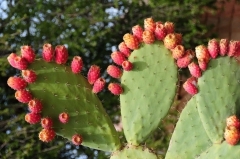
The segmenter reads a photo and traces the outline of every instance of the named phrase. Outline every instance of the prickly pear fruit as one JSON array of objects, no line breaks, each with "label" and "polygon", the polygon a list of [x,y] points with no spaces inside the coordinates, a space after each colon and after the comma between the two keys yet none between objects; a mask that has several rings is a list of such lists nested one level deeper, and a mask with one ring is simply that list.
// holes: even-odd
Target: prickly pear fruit
[{"label": "prickly pear fruit", "polygon": [[186,91],[187,92],[192,95],[194,95],[198,93],[197,84],[197,79],[195,77],[191,77],[188,79],[187,80],[183,85],[183,87]]},{"label": "prickly pear fruit", "polygon": [[174,59],[178,59],[184,56],[185,52],[185,50],[183,46],[182,45],[178,45],[173,49],[172,50],[172,55]]},{"label": "prickly pear fruit", "polygon": [[138,49],[139,45],[139,43],[138,39],[134,36],[128,33],[124,35],[123,38],[124,42],[129,49],[133,50]]},{"label": "prickly pear fruit", "polygon": [[21,47],[21,56],[25,59],[26,59],[28,63],[32,63],[35,59],[35,54],[33,50],[30,46],[25,45]]},{"label": "prickly pear fruit", "polygon": [[72,136],[72,143],[77,146],[80,145],[81,145],[81,144],[83,140],[82,136],[78,134],[76,134]]},{"label": "prickly pear fruit", "polygon": [[122,66],[125,71],[129,71],[133,69],[133,64],[129,61],[124,61],[122,64]]},{"label": "prickly pear fruit", "polygon": [[105,81],[103,78],[98,78],[94,84],[93,87],[92,92],[94,93],[98,93],[103,90],[106,82]]},{"label": "prickly pear fruit", "polygon": [[204,60],[198,60],[199,67],[200,67],[202,71],[205,71],[207,69],[208,63]]},{"label": "prickly pear fruit", "polygon": [[58,64],[65,64],[67,62],[68,58],[68,52],[65,46],[63,45],[59,45],[55,47],[55,62]]},{"label": "prickly pear fruit", "polygon": [[17,90],[15,93],[15,97],[19,102],[24,103],[28,103],[32,98],[32,96],[30,92],[24,89],[22,90]]},{"label": "prickly pear fruit", "polygon": [[215,39],[213,39],[209,41],[208,44],[208,51],[211,57],[211,58],[215,59],[218,55],[220,50],[219,46],[219,42]]},{"label": "prickly pear fruit", "polygon": [[28,63],[25,58],[18,56],[14,58],[14,62],[15,68],[20,69],[18,70],[23,70],[27,69],[28,65]]},{"label": "prickly pear fruit", "polygon": [[25,121],[31,124],[35,124],[40,122],[41,118],[41,115],[39,114],[31,113],[27,113],[25,116]]},{"label": "prickly pear fruit", "polygon": [[26,88],[27,84],[27,82],[23,79],[19,77],[10,77],[7,81],[8,86],[15,90],[21,90]]},{"label": "prickly pear fruit", "polygon": [[229,40],[227,39],[221,39],[219,43],[220,50],[219,54],[222,56],[224,56],[228,53],[229,45]]},{"label": "prickly pear fruit", "polygon": [[56,134],[54,130],[52,129],[42,129],[40,133],[39,134],[39,139],[44,142],[48,142],[52,141],[55,137]]},{"label": "prickly pear fruit", "polygon": [[46,118],[42,118],[41,121],[41,126],[45,129],[51,129],[53,125],[53,122],[51,118],[47,117]]},{"label": "prickly pear fruit", "polygon": [[89,70],[88,73],[87,77],[88,81],[91,85],[95,83],[94,82],[100,77],[100,67],[96,65],[92,65]]},{"label": "prickly pear fruit", "polygon": [[237,127],[235,128],[240,129],[240,120],[236,117],[238,116],[234,115],[232,116],[231,116],[226,119],[227,127],[232,126]]},{"label": "prickly pear fruit", "polygon": [[154,32],[155,30],[156,25],[153,19],[154,18],[148,18],[144,19],[144,29],[150,31],[150,32]]},{"label": "prickly pear fruit", "polygon": [[142,39],[143,37],[143,42],[147,43],[145,44],[150,44],[154,42],[155,40],[155,38],[154,33],[148,30],[145,30],[143,33]]},{"label": "prickly pear fruit", "polygon": [[43,109],[42,102],[40,100],[36,99],[33,99],[29,101],[28,106],[30,112],[35,113],[41,113],[42,109]]},{"label": "prickly pear fruit", "polygon": [[165,47],[169,49],[173,49],[179,44],[179,40],[176,35],[177,34],[172,33],[171,34],[167,34],[167,36],[163,39],[164,45]]},{"label": "prickly pear fruit", "polygon": [[53,60],[55,52],[54,49],[51,44],[47,43],[43,45],[43,49],[42,54],[43,59],[47,62],[51,62]]},{"label": "prickly pear fruit", "polygon": [[114,65],[109,65],[107,69],[107,72],[111,77],[116,78],[120,78],[122,75],[122,70],[116,66]]},{"label": "prickly pear fruit", "polygon": [[36,73],[32,70],[22,70],[22,73],[21,73],[23,77],[24,80],[29,83],[34,83],[35,82],[37,78]]},{"label": "prickly pear fruit", "polygon": [[110,83],[108,86],[109,91],[113,94],[115,95],[119,95],[124,92],[123,91],[123,90],[120,84],[116,83]]},{"label": "prickly pear fruit", "polygon": [[163,40],[167,34],[167,31],[163,24],[159,23],[156,23],[156,28],[154,34],[155,32],[155,36],[157,40]]},{"label": "prickly pear fruit", "polygon": [[14,60],[16,56],[17,58],[17,54],[13,53],[11,53],[7,58],[7,59],[9,63],[12,67],[16,68],[16,65]]},{"label": "prickly pear fruit", "polygon": [[229,49],[228,56],[231,56],[229,57],[234,56],[235,56],[236,53],[238,49],[238,42],[233,40],[231,40],[229,44]]},{"label": "prickly pear fruit", "polygon": [[81,71],[83,67],[83,61],[81,57],[79,56],[74,56],[72,61],[71,64],[71,68],[72,72],[76,74],[81,72]]},{"label": "prickly pear fruit", "polygon": [[115,64],[116,62],[116,64],[121,66],[124,60],[125,62],[126,58],[123,53],[119,52],[120,51],[116,51],[112,53],[111,56],[112,59]]},{"label": "prickly pear fruit", "polygon": [[118,47],[120,51],[121,52],[127,57],[129,57],[131,53],[131,51],[124,42],[121,42],[118,46]]},{"label": "prickly pear fruit", "polygon": [[142,40],[143,30],[141,26],[139,25],[134,25],[136,26],[132,27],[132,31],[134,36],[137,37],[138,41],[141,42]]},{"label": "prickly pear fruit", "polygon": [[165,21],[164,26],[167,32],[167,34],[174,33],[174,24],[171,22],[166,22]]},{"label": "prickly pear fruit", "polygon": [[68,114],[65,112],[61,113],[59,115],[59,121],[64,124],[66,124],[69,120],[69,114]]},{"label": "prickly pear fruit", "polygon": [[195,63],[193,62],[188,65],[188,66],[190,73],[192,76],[197,78],[201,77],[202,74],[201,71],[200,67]]},{"label": "prickly pear fruit", "polygon": [[178,59],[177,60],[177,66],[181,68],[183,68],[187,67],[190,63],[194,56],[194,52],[191,50],[186,50],[185,53],[186,54],[182,57]]},{"label": "prickly pear fruit", "polygon": [[232,126],[228,126],[228,128],[227,126],[224,133],[224,137],[227,143],[231,145],[235,145],[239,142],[240,138],[240,132],[237,128]]},{"label": "prickly pear fruit", "polygon": [[208,62],[210,58],[209,52],[207,48],[207,47],[204,46],[204,45],[200,45],[196,47],[195,46],[195,51],[197,59],[202,61],[205,60],[203,61]]}]

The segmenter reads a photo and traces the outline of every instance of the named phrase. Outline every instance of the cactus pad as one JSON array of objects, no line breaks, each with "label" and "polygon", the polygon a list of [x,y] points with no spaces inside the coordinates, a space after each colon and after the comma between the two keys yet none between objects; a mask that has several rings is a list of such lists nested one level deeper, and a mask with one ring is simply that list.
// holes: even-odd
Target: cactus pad
[{"label": "cactus pad", "polygon": [[[53,121],[53,128],[56,132],[59,135],[70,140],[74,134],[80,134],[83,138],[83,145],[86,146],[97,149],[108,151],[117,150],[120,146],[120,142],[117,134],[114,127],[104,109],[101,103],[97,97],[92,91],[92,87],[82,75],[78,74],[73,74],[70,68],[66,66],[62,65],[58,65],[54,63],[47,63],[42,60],[37,60],[28,67],[37,73],[37,81],[34,83],[27,86],[34,97],[41,100],[43,104],[43,108],[42,117],[51,117]],[[69,114],[69,120],[67,124],[63,124],[59,121],[58,116],[61,112],[65,112]]]},{"label": "cactus pad", "polygon": [[139,144],[145,140],[150,133],[156,129],[160,121],[167,113],[174,100],[176,94],[178,78],[178,71],[174,61],[169,50],[165,48],[162,42],[158,41],[152,44],[144,44],[137,50],[133,51],[128,60],[133,64],[134,68],[130,71],[124,71],[121,79],[121,83],[124,89],[124,93],[120,95],[121,109],[122,119],[123,123],[124,133],[128,142],[135,144]]}]

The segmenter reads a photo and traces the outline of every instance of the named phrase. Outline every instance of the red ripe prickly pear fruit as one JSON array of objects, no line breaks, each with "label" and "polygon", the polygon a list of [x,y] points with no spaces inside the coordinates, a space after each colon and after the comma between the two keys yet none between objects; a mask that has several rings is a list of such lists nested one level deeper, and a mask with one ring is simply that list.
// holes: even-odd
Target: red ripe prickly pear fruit
[{"label": "red ripe prickly pear fruit", "polygon": [[139,45],[139,43],[138,39],[134,36],[128,33],[124,35],[123,38],[124,42],[129,49],[133,50],[138,49]]},{"label": "red ripe prickly pear fruit", "polygon": [[143,42],[147,43],[145,44],[150,44],[154,42],[155,40],[154,32],[148,31],[150,30],[145,30],[143,33],[142,39],[143,37]]},{"label": "red ripe prickly pear fruit", "polygon": [[164,46],[169,49],[174,49],[179,43],[180,45],[178,37],[177,38],[176,34],[172,33],[170,34],[166,34],[168,35],[164,38],[163,43],[164,41]]},{"label": "red ripe prickly pear fruit", "polygon": [[64,113],[59,114],[59,121],[64,124],[68,122],[69,120],[69,116],[66,112],[62,112]]},{"label": "red ripe prickly pear fruit", "polygon": [[100,67],[96,65],[92,65],[89,70],[88,72],[87,79],[88,77],[88,81],[91,85],[95,83],[94,82],[100,77]]},{"label": "red ripe prickly pear fruit", "polygon": [[225,128],[224,137],[227,143],[231,145],[235,145],[239,142],[240,138],[240,131],[235,127],[232,126],[228,126]]},{"label": "red ripe prickly pear fruit", "polygon": [[81,71],[83,67],[83,61],[81,57],[79,56],[74,56],[74,57],[71,63],[71,68],[72,72],[76,74],[81,72]]},{"label": "red ripe prickly pear fruit", "polygon": [[150,32],[154,32],[155,30],[156,25],[153,19],[151,18],[148,18],[144,19],[144,29],[150,31]]},{"label": "red ripe prickly pear fruit", "polygon": [[35,59],[35,54],[33,50],[30,46],[25,45],[21,47],[21,56],[26,59],[28,63],[32,63]]},{"label": "red ripe prickly pear fruit", "polygon": [[192,95],[194,95],[198,93],[197,84],[197,79],[195,77],[191,77],[188,79],[187,80],[183,85],[183,89],[184,87],[185,91]]},{"label": "red ripe prickly pear fruit", "polygon": [[35,124],[40,122],[41,118],[41,115],[39,114],[31,113],[27,113],[25,116],[25,121],[31,124]]},{"label": "red ripe prickly pear fruit", "polygon": [[195,46],[195,50],[197,59],[202,61],[203,59],[206,63],[207,62],[210,60],[209,50],[208,52],[207,46],[206,48],[204,45],[200,45],[196,47]]},{"label": "red ripe prickly pear fruit", "polygon": [[234,115],[229,117],[226,119],[227,126],[233,126],[237,128],[238,129],[240,129],[240,120],[236,117],[238,116]]},{"label": "red ripe prickly pear fruit", "polygon": [[81,145],[82,141],[83,141],[83,137],[81,136],[82,135],[76,134],[72,136],[72,143],[77,146]]},{"label": "red ripe prickly pear fruit", "polygon": [[23,70],[27,69],[28,65],[28,63],[25,58],[23,58],[19,56],[18,56],[14,58],[15,68],[20,69],[18,70]]},{"label": "red ripe prickly pear fruit", "polygon": [[131,53],[131,51],[124,42],[121,42],[118,46],[118,47],[120,51],[121,52],[127,57],[129,57]]},{"label": "red ripe prickly pear fruit", "polygon": [[26,90],[22,89],[24,90],[17,90],[15,93],[15,97],[19,102],[24,103],[28,103],[32,98],[32,96],[30,92]]},{"label": "red ripe prickly pear fruit", "polygon": [[221,56],[225,56],[228,52],[229,46],[229,40],[227,39],[221,39],[219,43],[220,48],[220,52],[219,53]]},{"label": "red ripe prickly pear fruit", "polygon": [[237,49],[235,55],[237,57],[239,57],[240,55],[240,41],[237,41]]},{"label": "red ripe prickly pear fruit", "polygon": [[190,73],[192,76],[197,78],[201,77],[202,73],[201,75],[201,71],[200,67],[195,63],[193,62],[188,65],[188,66]]},{"label": "red ripe prickly pear fruit", "polygon": [[159,23],[156,23],[156,28],[154,34],[155,32],[155,36],[157,40],[163,40],[167,34],[167,32],[163,24]]},{"label": "red ripe prickly pear fruit", "polygon": [[122,72],[121,69],[114,65],[109,65],[107,69],[107,72],[111,77],[116,78],[120,78],[122,76]]},{"label": "red ripe prickly pear fruit", "polygon": [[116,64],[121,66],[124,60],[125,62],[126,58],[124,55],[125,54],[120,53],[122,52],[116,51],[112,53],[111,56],[112,59],[115,64],[116,62]]},{"label": "red ripe prickly pear fruit", "polygon": [[231,40],[229,44],[229,49],[228,56],[231,56],[229,57],[234,56],[235,56],[236,52],[237,54],[238,46],[238,42],[233,40]]},{"label": "red ripe prickly pear fruit", "polygon": [[165,21],[164,26],[167,32],[167,34],[174,33],[174,24],[171,22],[166,22]]},{"label": "red ripe prickly pear fruit", "polygon": [[51,118],[47,117],[46,118],[42,118],[41,121],[41,126],[45,129],[51,129],[53,125],[53,122]]},{"label": "red ripe prickly pear fruit", "polygon": [[7,59],[9,63],[12,67],[16,68],[16,65],[14,60],[16,56],[17,58],[17,54],[13,53],[11,53],[7,58]]},{"label": "red ripe prickly pear fruit", "polygon": [[172,55],[174,59],[178,59],[184,56],[185,52],[185,50],[183,46],[182,45],[178,45],[173,49],[172,50]]},{"label": "red ripe prickly pear fruit", "polygon": [[52,129],[42,129],[40,133],[39,134],[39,139],[44,142],[49,142],[53,140],[55,138],[56,134],[54,130]]},{"label": "red ripe prickly pear fruit", "polygon": [[198,60],[199,67],[200,67],[202,71],[205,71],[207,68],[208,63],[204,60]]},{"label": "red ripe prickly pear fruit", "polygon": [[113,94],[115,95],[119,95],[124,92],[123,91],[123,90],[120,84],[116,83],[110,83],[108,86],[109,91]]},{"label": "red ripe prickly pear fruit", "polygon": [[209,41],[208,44],[208,51],[211,57],[211,58],[215,59],[218,55],[220,50],[219,46],[219,42],[215,39],[213,39]]},{"label": "red ripe prickly pear fruit", "polygon": [[58,64],[65,64],[67,62],[68,58],[68,52],[65,46],[63,45],[59,45],[55,47],[55,62]]},{"label": "red ripe prickly pear fruit", "polygon": [[15,90],[21,90],[26,88],[27,84],[27,82],[23,79],[19,77],[10,77],[7,82],[8,86]]},{"label": "red ripe prickly pear fruit", "polygon": [[129,71],[133,69],[133,64],[129,61],[124,61],[122,64],[122,66],[125,71]]},{"label": "red ripe prickly pear fruit", "polygon": [[106,82],[105,81],[103,78],[98,78],[94,84],[93,87],[92,92],[94,93],[98,93],[103,90]]},{"label": "red ripe prickly pear fruit", "polygon": [[142,38],[143,30],[141,26],[139,25],[137,25],[133,27],[132,28],[133,35],[137,38],[139,42],[142,42]]},{"label": "red ripe prickly pear fruit", "polygon": [[35,113],[41,113],[41,112],[43,108],[41,101],[37,99],[33,99],[29,101],[28,106],[30,112]]},{"label": "red ripe prickly pear fruit", "polygon": [[43,59],[47,62],[51,62],[53,60],[55,52],[54,49],[51,44],[47,43],[43,45],[43,49],[42,54]]},{"label": "red ripe prickly pear fruit", "polygon": [[36,81],[37,77],[35,72],[31,70],[22,70],[22,75],[24,80],[29,83],[34,83]]},{"label": "red ripe prickly pear fruit", "polygon": [[187,67],[190,63],[194,56],[194,52],[191,50],[186,50],[185,53],[186,54],[182,57],[178,59],[177,60],[177,65],[179,68],[183,68]]}]

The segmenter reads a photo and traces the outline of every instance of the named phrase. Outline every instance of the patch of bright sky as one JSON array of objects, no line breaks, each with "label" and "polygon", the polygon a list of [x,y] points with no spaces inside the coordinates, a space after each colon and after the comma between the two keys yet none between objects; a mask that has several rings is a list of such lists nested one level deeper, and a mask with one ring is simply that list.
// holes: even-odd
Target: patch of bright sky
[{"label": "patch of bright sky", "polygon": [[0,0],[0,18],[3,19],[7,18],[7,14],[3,11],[7,9],[7,1],[5,0]]}]

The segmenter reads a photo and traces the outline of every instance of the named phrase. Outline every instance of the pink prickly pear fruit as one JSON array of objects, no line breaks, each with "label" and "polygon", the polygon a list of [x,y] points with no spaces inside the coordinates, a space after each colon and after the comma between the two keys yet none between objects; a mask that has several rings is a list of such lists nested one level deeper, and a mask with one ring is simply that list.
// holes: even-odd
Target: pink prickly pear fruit
[{"label": "pink prickly pear fruit", "polygon": [[188,79],[187,80],[183,85],[183,89],[184,87],[185,91],[192,95],[194,95],[198,93],[197,84],[197,79],[195,77],[191,77]]},{"label": "pink prickly pear fruit", "polygon": [[132,31],[134,36],[138,39],[139,42],[142,42],[142,38],[143,30],[141,26],[139,25],[134,25],[136,26],[132,27]]},{"label": "pink prickly pear fruit", "polygon": [[14,58],[14,62],[15,68],[20,69],[18,70],[23,70],[27,69],[28,65],[28,63],[25,58],[18,56]]},{"label": "pink prickly pear fruit", "polygon": [[192,59],[194,58],[195,54],[192,50],[186,50],[185,53],[186,54],[182,57],[177,59],[177,66],[180,68],[185,68],[190,64]]},{"label": "pink prickly pear fruit", "polygon": [[237,57],[239,57],[240,55],[240,41],[237,41],[237,47],[236,52],[234,56]]},{"label": "pink prickly pear fruit", "polygon": [[163,40],[167,34],[167,31],[163,24],[159,23],[156,23],[156,28],[154,34],[155,32],[155,36],[157,40]]},{"label": "pink prickly pear fruit", "polygon": [[38,114],[36,113],[41,113],[42,109],[43,109],[42,102],[40,100],[36,99],[33,99],[29,101],[28,106],[30,112],[34,113]]},{"label": "pink prickly pear fruit", "polygon": [[41,119],[41,115],[39,114],[31,113],[27,113],[25,116],[25,121],[31,124],[35,124],[39,123]]},{"label": "pink prickly pear fruit", "polygon": [[229,40],[227,39],[221,39],[219,43],[220,51],[219,53],[222,57],[223,56],[227,55],[229,47]]},{"label": "pink prickly pear fruit", "polygon": [[184,56],[185,54],[185,50],[183,46],[181,45],[177,45],[174,49],[170,50],[172,51],[172,55],[174,59],[178,59]]},{"label": "pink prickly pear fruit", "polygon": [[59,45],[55,47],[55,62],[58,64],[65,64],[67,62],[68,58],[68,52],[65,46],[63,45]]},{"label": "pink prickly pear fruit", "polygon": [[129,49],[134,50],[138,49],[139,45],[139,43],[138,39],[134,36],[128,33],[124,35],[123,38],[124,42]]},{"label": "pink prickly pear fruit", "polygon": [[213,39],[209,41],[208,44],[208,51],[211,57],[211,58],[215,59],[218,55],[220,51],[219,42],[215,39]]},{"label": "pink prickly pear fruit", "polygon": [[122,75],[122,70],[116,66],[114,65],[109,65],[107,69],[107,72],[111,77],[116,78],[120,78]]},{"label": "pink prickly pear fruit", "polygon": [[172,33],[171,34],[167,34],[163,41],[164,42],[164,46],[169,49],[174,49],[179,43],[180,45],[179,41],[178,36],[177,38],[176,34]]},{"label": "pink prickly pear fruit", "polygon": [[76,134],[72,136],[72,143],[77,146],[81,145],[82,141],[83,141],[83,137],[81,136],[82,135]]},{"label": "pink prickly pear fruit", "polygon": [[233,126],[237,128],[238,129],[240,129],[240,120],[236,117],[238,116],[234,115],[229,117],[226,119],[227,126]]},{"label": "pink prickly pear fruit", "polygon": [[68,114],[65,112],[61,113],[59,115],[59,121],[64,124],[66,124],[69,120],[69,114]]},{"label": "pink prickly pear fruit", "polygon": [[53,60],[55,52],[53,46],[51,44],[47,43],[43,45],[42,55],[43,59],[47,62],[51,62]]},{"label": "pink prickly pear fruit", "polygon": [[118,51],[116,51],[112,53],[111,56],[112,59],[115,64],[116,62],[116,64],[121,66],[124,60],[125,62],[126,58],[124,54]]},{"label": "pink prickly pear fruit", "polygon": [[55,138],[56,134],[54,130],[52,129],[42,129],[39,134],[39,139],[44,142],[49,142],[53,140]]},{"label": "pink prickly pear fruit", "polygon": [[29,83],[34,83],[36,81],[37,77],[36,73],[32,70],[22,70],[22,73],[21,73],[24,80]]},{"label": "pink prickly pear fruit", "polygon": [[100,67],[96,65],[92,65],[89,70],[88,73],[87,77],[88,81],[91,85],[95,83],[94,82],[100,77]]},{"label": "pink prickly pear fruit", "polygon": [[144,29],[150,31],[150,32],[154,32],[156,27],[156,25],[153,19],[154,18],[148,18],[144,19]]},{"label": "pink prickly pear fruit", "polygon": [[28,63],[32,63],[35,59],[35,54],[33,50],[30,46],[25,45],[21,47],[21,56],[26,59]]},{"label": "pink prickly pear fruit", "polygon": [[72,72],[76,74],[81,72],[81,71],[83,67],[83,61],[81,57],[79,56],[74,56],[72,61],[71,64],[71,68]]},{"label": "pink prickly pear fruit", "polygon": [[192,76],[197,78],[201,77],[202,73],[201,74],[201,70],[199,66],[198,64],[197,66],[197,64],[193,62],[188,65],[188,66],[190,73]]},{"label": "pink prickly pear fruit", "polygon": [[106,81],[105,83],[105,79],[101,78],[98,78],[94,84],[93,87],[92,91],[93,93],[97,93],[101,92],[104,88]]},{"label": "pink prickly pear fruit", "polygon": [[109,91],[113,94],[115,95],[119,95],[123,93],[123,90],[120,84],[116,83],[110,83],[108,86]]},{"label": "pink prickly pear fruit", "polygon": [[231,145],[235,145],[239,142],[240,138],[240,133],[239,129],[235,128],[237,127],[232,126],[228,126],[225,128],[224,137],[227,143]]},{"label": "pink prickly pear fruit", "polygon": [[133,64],[129,61],[124,61],[122,64],[122,66],[125,71],[129,71],[133,69]]},{"label": "pink prickly pear fruit", "polygon": [[209,52],[207,48],[207,47],[204,46],[204,45],[200,45],[196,47],[195,46],[195,50],[197,59],[202,61],[203,60],[207,62],[211,59],[210,58]]},{"label": "pink prickly pear fruit", "polygon": [[237,54],[238,46],[238,42],[233,40],[231,40],[229,44],[229,49],[228,56],[233,57],[231,56],[235,56],[236,52]]},{"label": "pink prickly pear fruit", "polygon": [[11,53],[7,58],[7,59],[9,63],[12,67],[16,68],[16,65],[14,60],[16,56],[17,58],[17,54],[13,53]]},{"label": "pink prickly pear fruit", "polygon": [[150,44],[154,42],[155,40],[154,32],[148,31],[150,30],[145,30],[143,33],[142,39],[143,37],[143,42],[147,43],[145,44]]},{"label": "pink prickly pear fruit", "polygon": [[19,102],[24,103],[28,103],[32,98],[32,96],[30,92],[24,89],[22,90],[17,90],[15,93],[15,97]]},{"label": "pink prickly pear fruit", "polygon": [[204,60],[198,60],[199,67],[200,67],[202,71],[205,71],[207,69],[208,63]]},{"label": "pink prickly pear fruit", "polygon": [[166,22],[165,21],[164,26],[167,32],[167,34],[174,33],[174,23],[170,22]]},{"label": "pink prickly pear fruit", "polygon": [[27,82],[23,79],[19,77],[10,77],[7,81],[8,86],[15,90],[21,90],[26,88],[27,84]]},{"label": "pink prickly pear fruit", "polygon": [[120,51],[121,52],[127,57],[129,57],[131,53],[131,51],[124,42],[121,42],[118,46],[118,47]]},{"label": "pink prickly pear fruit", "polygon": [[46,118],[42,118],[41,121],[41,126],[45,129],[51,129],[53,125],[53,122],[51,118],[47,117]]}]

